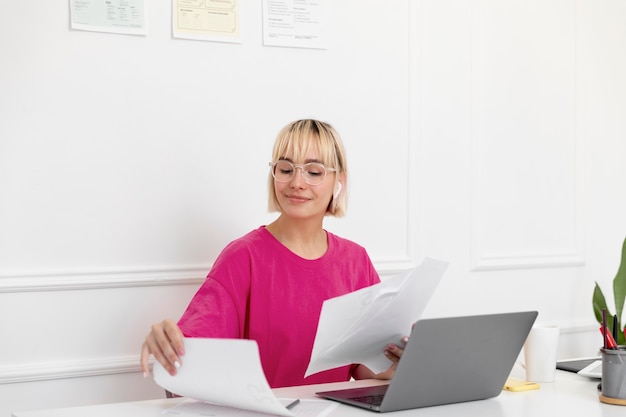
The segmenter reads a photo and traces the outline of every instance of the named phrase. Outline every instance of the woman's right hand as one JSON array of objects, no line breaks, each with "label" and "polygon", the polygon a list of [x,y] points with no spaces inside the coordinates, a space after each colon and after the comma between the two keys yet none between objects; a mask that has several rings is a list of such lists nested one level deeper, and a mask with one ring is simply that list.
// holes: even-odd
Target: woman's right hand
[{"label": "woman's right hand", "polygon": [[150,374],[148,363],[150,355],[154,356],[155,360],[159,362],[171,375],[175,375],[177,369],[182,365],[181,358],[184,354],[183,335],[176,323],[171,320],[167,319],[159,323],[153,324],[150,332],[146,337],[142,347],[140,361],[144,377],[146,377]]}]

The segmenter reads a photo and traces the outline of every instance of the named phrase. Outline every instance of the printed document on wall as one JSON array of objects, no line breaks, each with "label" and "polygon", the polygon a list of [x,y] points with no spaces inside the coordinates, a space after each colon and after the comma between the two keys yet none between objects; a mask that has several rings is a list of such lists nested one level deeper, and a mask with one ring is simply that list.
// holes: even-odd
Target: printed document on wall
[{"label": "printed document on wall", "polygon": [[379,283],[342,296],[326,300],[323,304],[310,362],[305,375],[311,375],[321,371],[355,363],[363,364],[376,373],[385,371],[392,363],[383,354],[385,346],[390,343],[401,345],[402,337],[409,335],[413,324],[419,319],[438,285],[448,265],[448,262],[425,258],[421,265],[405,273]]},{"label": "printed document on wall", "polygon": [[239,0],[172,0],[173,36],[177,38],[235,43],[241,43],[239,11]]},{"label": "printed document on wall", "polygon": [[328,23],[327,0],[263,0],[263,42],[265,46],[277,46],[322,49],[327,49],[327,29]]},{"label": "printed document on wall", "polygon": [[110,0],[106,1],[98,0],[70,0],[71,27],[74,29],[102,32],[136,35],[146,35],[147,29],[145,14],[145,5],[144,0]]}]

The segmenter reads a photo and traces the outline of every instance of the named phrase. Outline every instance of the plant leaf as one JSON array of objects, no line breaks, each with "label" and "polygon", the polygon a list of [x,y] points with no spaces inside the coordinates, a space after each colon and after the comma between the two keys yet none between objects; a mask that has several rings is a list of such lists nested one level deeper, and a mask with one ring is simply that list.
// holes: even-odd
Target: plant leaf
[{"label": "plant leaf", "polygon": [[618,344],[623,344],[626,338],[624,334],[621,330],[623,329],[622,324],[622,316],[626,295],[626,240],[625,238],[622,249],[620,265],[613,281],[613,286],[614,298],[618,320],[618,325],[620,330],[618,333]]},{"label": "plant leaf", "polygon": [[606,300],[597,282],[596,281],[593,294],[592,301],[594,314],[599,324],[602,324],[602,310],[607,308],[607,314],[610,314],[607,307]]},{"label": "plant leaf", "polygon": [[624,304],[626,297],[626,239],[625,239],[622,247],[621,262],[617,273],[613,281],[613,287],[616,310],[617,317],[621,321]]}]

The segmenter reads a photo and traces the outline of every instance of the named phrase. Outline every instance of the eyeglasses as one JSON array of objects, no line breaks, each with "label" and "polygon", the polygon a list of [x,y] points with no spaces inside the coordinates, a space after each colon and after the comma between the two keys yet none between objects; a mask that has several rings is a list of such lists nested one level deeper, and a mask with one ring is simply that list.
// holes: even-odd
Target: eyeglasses
[{"label": "eyeglasses", "polygon": [[304,164],[294,164],[285,160],[278,161],[269,163],[272,175],[277,182],[285,183],[290,181],[294,178],[297,168],[301,168],[301,174],[305,182],[310,185],[318,185],[322,183],[326,176],[327,172],[335,172],[337,169],[327,167],[320,163],[312,162]]}]

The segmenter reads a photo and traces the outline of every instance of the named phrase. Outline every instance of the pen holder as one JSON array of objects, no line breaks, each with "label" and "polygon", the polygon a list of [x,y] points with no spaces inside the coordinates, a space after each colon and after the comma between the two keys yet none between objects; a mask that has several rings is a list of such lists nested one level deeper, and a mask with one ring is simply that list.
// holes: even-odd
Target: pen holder
[{"label": "pen holder", "polygon": [[602,391],[600,396],[600,400],[607,403],[622,405],[626,405],[626,346],[619,346],[619,349],[608,349],[602,348],[600,349],[602,360]]}]

